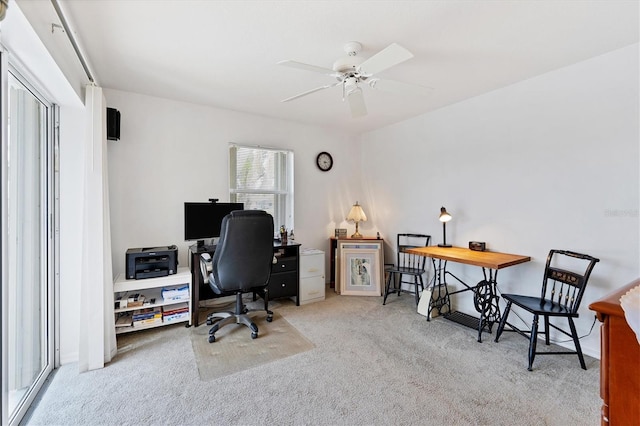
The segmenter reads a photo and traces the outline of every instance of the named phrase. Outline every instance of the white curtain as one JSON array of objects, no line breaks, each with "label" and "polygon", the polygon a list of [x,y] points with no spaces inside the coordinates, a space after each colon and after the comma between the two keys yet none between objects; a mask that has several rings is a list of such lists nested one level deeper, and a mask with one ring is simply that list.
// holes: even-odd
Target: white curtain
[{"label": "white curtain", "polygon": [[87,115],[87,138],[88,148],[85,155],[85,191],[84,198],[82,264],[80,316],[79,368],[80,372],[101,368],[114,356],[117,348],[116,343],[113,309],[114,305],[109,210],[106,137],[106,103],[101,88],[87,85],[85,100]]}]

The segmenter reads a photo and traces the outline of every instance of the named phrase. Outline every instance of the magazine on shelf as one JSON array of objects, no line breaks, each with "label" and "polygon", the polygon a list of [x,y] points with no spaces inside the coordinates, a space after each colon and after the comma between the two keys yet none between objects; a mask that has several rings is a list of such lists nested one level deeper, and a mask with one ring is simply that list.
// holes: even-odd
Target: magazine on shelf
[{"label": "magazine on shelf", "polygon": [[161,292],[162,297],[164,301],[184,301],[189,300],[190,296],[189,291],[189,286],[185,285],[177,288],[163,288]]},{"label": "magazine on shelf", "polygon": [[190,318],[189,312],[181,312],[183,313],[178,313],[164,316],[163,318],[163,322],[167,324],[170,323],[188,321]]},{"label": "magazine on shelf", "polygon": [[119,314],[117,318],[115,323],[115,327],[128,327],[132,325],[133,318],[130,312],[126,312],[126,313]]}]

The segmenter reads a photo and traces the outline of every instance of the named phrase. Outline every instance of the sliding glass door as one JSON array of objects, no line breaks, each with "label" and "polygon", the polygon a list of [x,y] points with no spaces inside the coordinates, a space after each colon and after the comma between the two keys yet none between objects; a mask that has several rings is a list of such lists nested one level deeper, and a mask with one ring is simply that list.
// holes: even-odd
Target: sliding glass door
[{"label": "sliding glass door", "polygon": [[35,91],[17,72],[10,70],[5,76],[6,128],[3,133],[2,188],[3,221],[2,226],[2,346],[3,424],[18,424],[54,365],[53,293],[55,270],[55,235],[54,138],[54,107]]}]

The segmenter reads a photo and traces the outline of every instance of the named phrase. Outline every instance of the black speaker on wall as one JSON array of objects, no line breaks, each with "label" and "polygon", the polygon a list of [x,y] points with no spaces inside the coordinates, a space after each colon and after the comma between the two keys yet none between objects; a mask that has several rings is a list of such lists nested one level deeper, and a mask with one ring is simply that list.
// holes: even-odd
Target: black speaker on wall
[{"label": "black speaker on wall", "polygon": [[119,111],[113,108],[107,108],[107,140],[120,140],[120,121],[121,115]]}]

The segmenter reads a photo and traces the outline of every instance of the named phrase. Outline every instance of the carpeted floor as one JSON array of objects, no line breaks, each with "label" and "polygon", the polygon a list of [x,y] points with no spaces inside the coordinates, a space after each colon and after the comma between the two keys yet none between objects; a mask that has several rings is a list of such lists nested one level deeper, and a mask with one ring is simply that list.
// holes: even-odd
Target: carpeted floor
[{"label": "carpeted floor", "polygon": [[[78,374],[76,364],[64,365],[51,377],[49,385],[25,423],[36,425],[113,425],[205,424],[218,425],[439,425],[443,424],[504,425],[595,425],[600,423],[599,361],[586,357],[588,371],[581,370],[576,356],[550,356],[537,358],[532,372],[526,371],[528,341],[515,333],[506,333],[498,344],[488,335],[483,343],[477,343],[475,331],[440,318],[428,322],[415,312],[415,302],[411,296],[392,297],[384,307],[378,297],[337,296],[328,290],[326,301],[297,307],[286,299],[272,309],[314,345],[312,349],[206,381],[200,378],[191,339],[192,330],[179,325],[139,332],[105,369]],[[249,352],[261,338],[254,340],[243,330]]]}]

